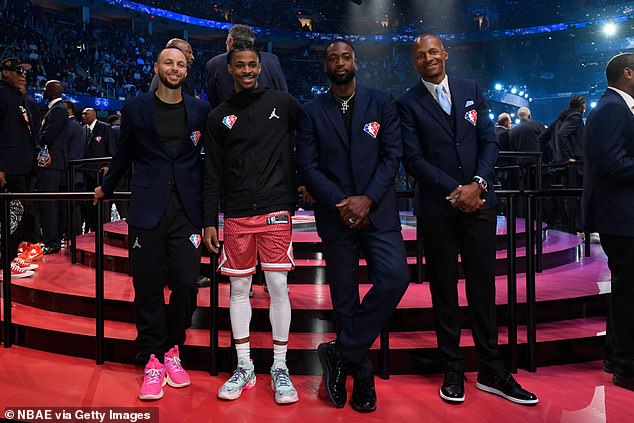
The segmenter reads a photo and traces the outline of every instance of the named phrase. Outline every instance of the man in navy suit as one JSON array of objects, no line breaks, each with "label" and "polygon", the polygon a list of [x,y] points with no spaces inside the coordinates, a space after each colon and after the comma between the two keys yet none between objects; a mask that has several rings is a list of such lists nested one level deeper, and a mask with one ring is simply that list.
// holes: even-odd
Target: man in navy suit
[{"label": "man in navy suit", "polygon": [[[234,81],[227,68],[227,53],[222,53],[210,59],[205,66],[207,82],[207,91],[208,101],[213,109],[215,108],[230,96],[234,91]],[[279,91],[288,92],[287,84],[278,57],[274,54],[266,52],[260,52],[261,56],[261,65],[262,69],[258,81],[260,88],[268,88]],[[228,53],[235,46],[241,45],[252,46],[255,44],[255,34],[249,26],[245,25],[234,25],[229,31],[226,41],[226,48]]]},{"label": "man in navy suit", "polygon": [[[59,192],[62,180],[67,163],[67,157],[68,143],[70,135],[68,114],[62,101],[63,85],[59,80],[51,80],[46,83],[43,97],[49,101],[48,109],[42,121],[41,131],[38,144],[41,149],[47,148],[48,154],[47,161],[41,162],[37,174],[36,189],[41,192]],[[39,204],[40,218],[40,223],[42,230],[43,254],[50,254],[58,252],[61,247],[61,237],[59,231],[59,216],[58,203],[54,201],[46,201]]]},{"label": "man in navy suit", "polygon": [[634,265],[634,230],[631,225],[634,218],[634,53],[625,53],[613,57],[608,64],[606,70],[608,89],[587,118],[585,135],[584,190],[582,202],[582,210],[586,229],[600,234],[601,244],[608,258],[608,265],[611,272],[611,298],[607,329],[606,358],[612,362],[606,363],[606,368],[613,368],[613,384],[634,391],[634,315],[631,308],[634,303],[634,282],[632,278]]},{"label": "man in navy suit", "polygon": [[403,95],[398,102],[403,131],[404,163],[407,170],[417,181],[415,207],[415,215],[421,220],[425,244],[426,270],[430,284],[434,311],[434,322],[440,354],[445,366],[445,379],[439,395],[450,403],[464,402],[464,359],[459,350],[461,327],[457,288],[458,278],[458,254],[460,253],[465,274],[473,335],[480,359],[477,387],[521,404],[536,404],[539,400],[532,394],[522,389],[506,370],[497,344],[498,338],[495,307],[496,201],[492,186],[493,173],[498,154],[498,147],[493,124],[488,118],[488,107],[476,82],[447,76],[445,72],[445,62],[449,56],[438,36],[426,34],[417,38],[413,46],[413,65],[421,76],[421,82]]},{"label": "man in navy suit", "polygon": [[[162,398],[164,378],[171,387],[184,387],[191,383],[180,363],[179,348],[183,346],[195,303],[191,300],[197,291],[195,284],[200,269],[202,218],[202,194],[201,135],[209,109],[208,105],[182,92],[182,85],[187,74],[186,56],[178,48],[163,48],[153,68],[159,77],[159,88],[154,92],[146,93],[127,101],[122,110],[121,136],[108,172],[101,186],[95,189],[95,201],[112,192],[133,161],[132,197],[127,221],[132,242],[131,259],[135,297],[138,354],[137,361],[147,361],[144,381],[139,394],[140,399],[148,400]],[[168,306],[164,304],[163,283],[169,279],[170,298]]]},{"label": "man in navy suit", "polygon": [[[330,91],[307,103],[300,115],[297,143],[297,160],[301,180],[316,200],[315,215],[318,233],[323,242],[327,274],[334,311],[337,341],[319,345],[318,353],[324,371],[326,391],[332,403],[339,408],[345,405],[347,398],[345,385],[347,364],[354,378],[351,406],[358,412],[371,412],[377,408],[372,365],[368,357],[370,347],[407,289],[408,272],[394,185],[394,179],[399,167],[402,145],[398,116],[394,99],[387,93],[358,85],[355,79],[357,62],[352,45],[344,40],[336,40],[326,48],[325,70],[330,82]],[[369,282],[373,285],[360,303],[358,288],[358,267],[362,250],[368,264]]]}]

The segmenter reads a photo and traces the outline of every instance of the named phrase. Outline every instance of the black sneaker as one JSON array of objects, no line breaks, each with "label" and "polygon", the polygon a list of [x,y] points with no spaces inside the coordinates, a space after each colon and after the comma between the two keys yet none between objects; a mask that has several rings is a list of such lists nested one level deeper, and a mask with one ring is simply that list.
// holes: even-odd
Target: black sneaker
[{"label": "black sneaker", "polygon": [[347,400],[346,381],[346,363],[337,350],[335,340],[327,343],[323,343],[318,346],[318,355],[323,371],[325,388],[329,399],[336,408],[343,408]]},{"label": "black sneaker", "polygon": [[464,386],[464,372],[452,369],[448,369],[445,374],[444,382],[439,392],[442,399],[450,403],[461,403],[465,401]]},{"label": "black sneaker", "polygon": [[374,381],[374,376],[369,377],[361,378],[354,378],[353,390],[350,403],[351,407],[356,411],[366,413],[376,411],[376,395]]},{"label": "black sneaker", "polygon": [[534,405],[539,402],[538,398],[532,393],[522,388],[515,380],[511,374],[507,372],[501,375],[488,372],[479,372],[477,378],[477,387],[481,390],[498,395],[512,402],[524,405]]}]

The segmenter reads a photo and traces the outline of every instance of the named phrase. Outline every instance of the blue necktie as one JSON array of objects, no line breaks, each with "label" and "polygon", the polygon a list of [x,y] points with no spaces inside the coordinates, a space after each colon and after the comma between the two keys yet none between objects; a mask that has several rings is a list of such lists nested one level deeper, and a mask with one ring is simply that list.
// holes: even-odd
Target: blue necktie
[{"label": "blue necktie", "polygon": [[451,103],[446,94],[442,85],[438,85],[436,88],[436,92],[438,97],[438,102],[441,107],[445,112],[447,115],[451,115]]}]

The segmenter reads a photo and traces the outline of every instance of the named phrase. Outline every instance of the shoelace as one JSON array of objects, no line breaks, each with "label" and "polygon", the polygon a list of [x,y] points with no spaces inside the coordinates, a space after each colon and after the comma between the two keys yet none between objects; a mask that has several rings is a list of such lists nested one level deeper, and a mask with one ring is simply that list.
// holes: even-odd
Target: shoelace
[{"label": "shoelace", "polygon": [[273,373],[273,377],[275,381],[276,386],[281,387],[290,387],[291,383],[290,378],[285,369],[281,368],[276,368]]},{"label": "shoelace", "polygon": [[238,367],[234,372],[232,376],[229,380],[228,382],[231,383],[239,383],[240,379],[247,380],[247,374],[246,369],[242,368],[243,367]]},{"label": "shoelace", "polygon": [[151,369],[146,369],[145,375],[146,375],[148,385],[149,384],[160,383],[161,379],[161,373],[160,369],[150,368]]},{"label": "shoelace", "polygon": [[446,381],[452,384],[460,384],[464,379],[464,377],[462,373],[453,371],[448,371],[446,374]]},{"label": "shoelace", "polygon": [[173,357],[165,357],[167,363],[171,368],[174,372],[179,372],[184,371],[184,370],[181,364],[180,359],[177,355]]},{"label": "shoelace", "polygon": [[26,270],[21,268],[17,263],[11,263],[11,269],[16,272],[23,273],[27,272],[26,271]]}]

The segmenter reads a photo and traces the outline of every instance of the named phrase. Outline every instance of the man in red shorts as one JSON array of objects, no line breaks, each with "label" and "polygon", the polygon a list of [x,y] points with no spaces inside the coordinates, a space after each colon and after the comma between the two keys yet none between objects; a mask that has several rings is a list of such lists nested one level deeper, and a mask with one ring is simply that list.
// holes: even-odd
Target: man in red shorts
[{"label": "man in red shorts", "polygon": [[254,366],[250,357],[249,326],[252,315],[249,294],[252,276],[259,256],[270,295],[270,317],[273,341],[272,385],[276,402],[282,404],[292,403],[298,401],[298,394],[291,381],[286,363],[286,355],[291,315],[287,284],[287,273],[294,267],[291,238],[291,214],[297,200],[293,152],[294,148],[294,134],[299,108],[298,102],[289,94],[258,87],[258,77],[261,70],[260,53],[251,46],[235,46],[227,55],[228,69],[234,80],[235,92],[208,115],[206,126],[203,195],[203,222],[205,229],[205,243],[211,251],[218,252],[219,246],[216,228],[218,220],[218,207],[221,191],[224,205],[224,246],[219,258],[221,274],[229,276],[231,285],[230,319],[238,357],[237,368],[231,377],[219,390],[218,397],[227,401],[239,398],[243,390],[252,388],[256,382]]}]

